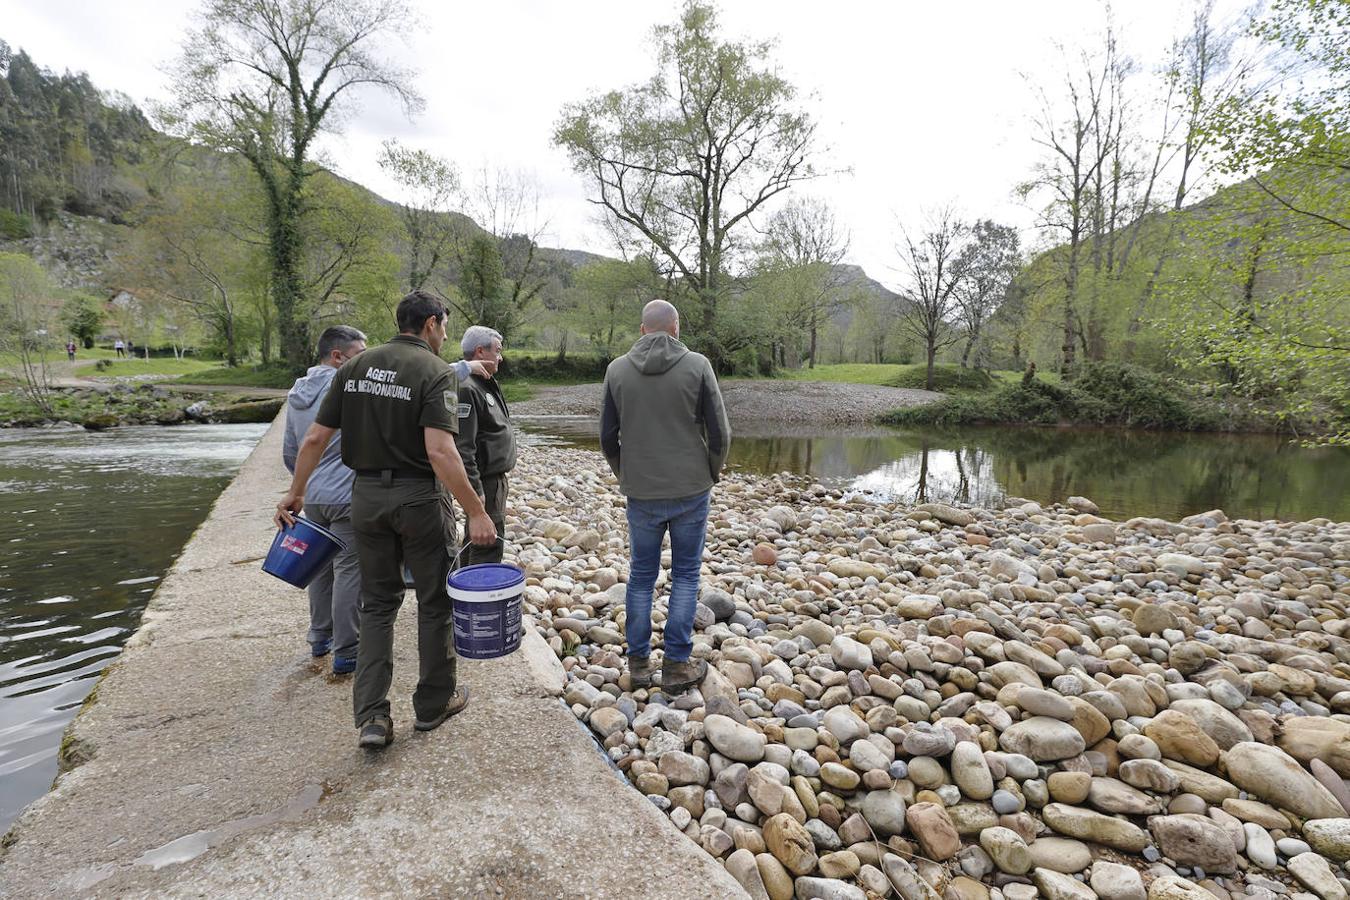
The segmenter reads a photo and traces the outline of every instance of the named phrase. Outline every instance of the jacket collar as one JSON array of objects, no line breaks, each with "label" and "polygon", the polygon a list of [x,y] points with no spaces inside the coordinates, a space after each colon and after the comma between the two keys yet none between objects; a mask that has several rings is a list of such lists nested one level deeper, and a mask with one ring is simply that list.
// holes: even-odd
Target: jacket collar
[{"label": "jacket collar", "polygon": [[428,343],[416,335],[406,334],[398,334],[390,339],[390,343],[397,342],[411,344],[421,348],[429,352],[433,352]]}]

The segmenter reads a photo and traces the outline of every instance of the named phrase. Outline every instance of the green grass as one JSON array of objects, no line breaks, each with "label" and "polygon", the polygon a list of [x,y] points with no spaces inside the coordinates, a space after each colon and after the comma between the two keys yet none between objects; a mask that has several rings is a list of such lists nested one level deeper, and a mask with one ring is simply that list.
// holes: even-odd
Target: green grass
[{"label": "green grass", "polygon": [[843,364],[818,365],[813,369],[804,367],[796,370],[782,370],[781,377],[789,380],[804,381],[818,381],[876,385],[881,386],[888,385],[905,371],[914,367],[897,364],[856,364]]},{"label": "green grass", "polygon": [[500,383],[503,396],[508,404],[527,401],[533,399],[535,392],[535,383],[521,380],[514,380]]},{"label": "green grass", "polygon": [[[851,363],[819,365],[812,369],[783,370],[778,376],[788,380],[834,382],[924,389],[926,384],[926,366],[922,364],[874,364]],[[1009,370],[987,372],[971,368],[964,369],[953,365],[937,365],[935,369],[934,390],[945,392],[981,392],[991,390],[999,382],[1014,383],[1020,380],[1022,372]],[[1058,376],[1050,373],[1040,380],[1058,383]]]},{"label": "green grass", "polygon": [[291,387],[296,378],[286,366],[276,365],[247,367],[243,366],[232,368],[217,364],[216,366],[191,373],[175,379],[175,383],[186,384],[215,385],[286,389]]},{"label": "green grass", "polygon": [[124,377],[146,375],[159,375],[182,376],[208,372],[222,368],[219,361],[188,358],[180,359],[155,357],[148,359],[109,359],[105,368],[100,369],[97,364],[90,366],[78,366],[77,371],[81,377]]}]

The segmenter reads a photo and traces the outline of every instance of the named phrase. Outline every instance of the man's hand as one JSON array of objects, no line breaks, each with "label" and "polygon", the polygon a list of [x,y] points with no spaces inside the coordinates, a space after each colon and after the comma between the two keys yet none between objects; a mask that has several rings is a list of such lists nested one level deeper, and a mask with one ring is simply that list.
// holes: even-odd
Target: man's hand
[{"label": "man's hand", "polygon": [[474,374],[482,378],[490,378],[494,376],[497,368],[497,364],[495,360],[470,360],[467,364],[472,374]]},{"label": "man's hand", "polygon": [[468,520],[468,529],[471,543],[478,545],[490,545],[496,542],[497,536],[495,525],[487,514],[484,512],[477,515],[469,515]]},{"label": "man's hand", "polygon": [[279,530],[294,524],[296,516],[302,511],[304,504],[303,495],[288,492],[277,504],[277,511],[273,519]]}]

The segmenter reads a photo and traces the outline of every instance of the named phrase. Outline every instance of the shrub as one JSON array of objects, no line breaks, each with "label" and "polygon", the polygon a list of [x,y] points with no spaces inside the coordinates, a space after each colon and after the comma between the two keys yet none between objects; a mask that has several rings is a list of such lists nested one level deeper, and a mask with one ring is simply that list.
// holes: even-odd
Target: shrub
[{"label": "shrub", "polygon": [[597,355],[570,355],[560,361],[554,356],[519,355],[505,357],[501,368],[500,377],[504,380],[519,378],[535,381],[587,382],[602,380],[609,362]]},{"label": "shrub", "polygon": [[1063,424],[1110,425],[1148,429],[1203,430],[1218,428],[1221,420],[1215,411],[1198,406],[1157,375],[1130,366],[1100,363],[1088,365],[1071,385],[1055,385],[1036,380],[1009,385],[989,393],[954,397],[926,406],[894,411],[881,419],[890,424],[915,425],[941,425],[1016,424],[1043,425]]},{"label": "shrub", "polygon": [[1174,382],[1165,381],[1163,376],[1131,365],[1106,363],[1088,363],[1073,381],[1073,389],[1098,400],[1108,408],[1117,411],[1117,423],[1132,427],[1151,429],[1201,430],[1215,426],[1215,417],[1199,408],[1189,399],[1178,393]]},{"label": "shrub", "polygon": [[11,240],[21,240],[32,236],[32,220],[26,215],[6,209],[0,209],[0,239]]}]

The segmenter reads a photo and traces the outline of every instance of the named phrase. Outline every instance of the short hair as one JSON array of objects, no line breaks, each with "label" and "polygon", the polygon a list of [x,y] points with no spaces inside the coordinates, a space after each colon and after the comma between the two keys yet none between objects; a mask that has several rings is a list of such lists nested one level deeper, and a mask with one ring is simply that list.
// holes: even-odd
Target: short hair
[{"label": "short hair", "polygon": [[319,337],[317,349],[319,359],[324,360],[336,349],[344,349],[354,343],[367,341],[366,335],[357,329],[347,325],[337,325],[325,329]]},{"label": "short hair", "polygon": [[439,321],[446,317],[447,311],[441,300],[425,290],[415,290],[404,296],[396,308],[396,319],[400,332],[404,334],[416,334],[422,331],[428,318],[434,318]]},{"label": "short hair", "polygon": [[497,331],[486,326],[474,325],[466,329],[461,341],[461,348],[464,359],[469,359],[475,351],[482,347],[490,347],[493,341],[503,341],[502,335]]},{"label": "short hair", "polygon": [[641,325],[649,332],[654,331],[661,331],[672,332],[678,325],[679,317],[678,310],[671,304],[664,300],[657,299],[651,301],[644,306],[642,313]]}]

